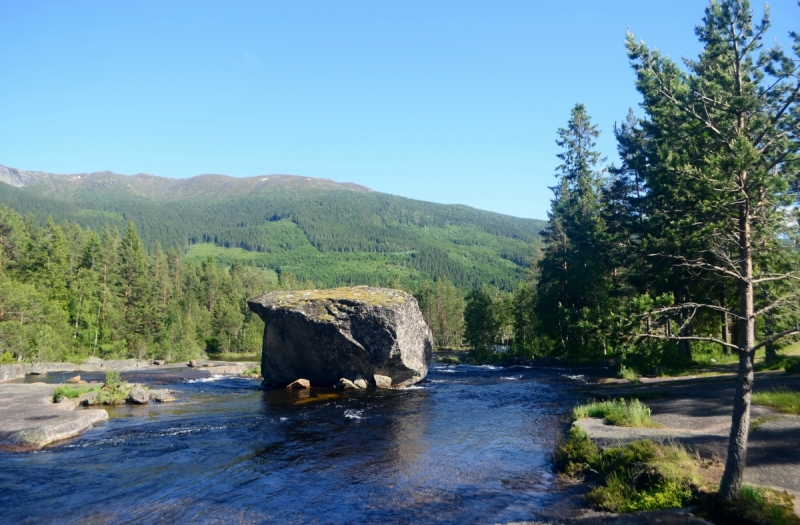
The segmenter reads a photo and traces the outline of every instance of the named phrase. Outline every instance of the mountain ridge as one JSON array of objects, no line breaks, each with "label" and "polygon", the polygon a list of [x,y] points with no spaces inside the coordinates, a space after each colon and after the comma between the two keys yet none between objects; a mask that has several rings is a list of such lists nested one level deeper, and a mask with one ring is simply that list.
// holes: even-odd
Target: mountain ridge
[{"label": "mountain ridge", "polygon": [[101,232],[106,225],[123,231],[128,221],[133,221],[148,251],[157,245],[182,250],[190,257],[212,257],[229,262],[237,258],[277,271],[288,268],[300,277],[327,286],[354,284],[386,284],[392,271],[408,280],[447,278],[462,289],[488,283],[511,291],[522,278],[530,260],[538,257],[540,232],[546,223],[458,205],[437,204],[378,192],[360,185],[292,175],[266,175],[242,178],[208,174],[185,179],[174,179],[147,174],[121,175],[107,171],[84,174],[61,175],[0,167],[0,202],[43,223],[49,215],[57,223],[66,220]]}]

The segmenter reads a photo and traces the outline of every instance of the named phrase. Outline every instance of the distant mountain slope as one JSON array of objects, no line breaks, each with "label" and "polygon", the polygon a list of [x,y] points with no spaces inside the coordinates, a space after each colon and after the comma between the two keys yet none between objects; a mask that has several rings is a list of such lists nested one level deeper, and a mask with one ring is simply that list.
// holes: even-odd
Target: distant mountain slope
[{"label": "distant mountain slope", "polygon": [[[191,245],[209,243],[221,248],[240,248],[254,254],[205,249],[190,249],[190,254],[202,253],[224,259],[243,258],[278,271],[289,266],[292,272],[325,285],[348,284],[371,279],[380,284],[392,273],[385,268],[394,266],[401,278],[414,279],[448,276],[456,285],[465,288],[484,283],[510,289],[516,285],[539,237],[544,221],[517,218],[458,205],[443,205],[383,194],[355,184],[338,183],[330,180],[286,175],[235,178],[222,175],[203,175],[187,179],[172,179],[147,175],[126,176],[109,172],[63,175],[25,171],[0,166],[0,201],[24,214],[33,213],[41,222],[51,215],[56,221],[67,219],[100,231],[106,223],[122,229],[128,221],[134,221],[145,244],[152,249],[157,241],[167,248],[189,249]],[[338,264],[349,259],[352,264]]]}]

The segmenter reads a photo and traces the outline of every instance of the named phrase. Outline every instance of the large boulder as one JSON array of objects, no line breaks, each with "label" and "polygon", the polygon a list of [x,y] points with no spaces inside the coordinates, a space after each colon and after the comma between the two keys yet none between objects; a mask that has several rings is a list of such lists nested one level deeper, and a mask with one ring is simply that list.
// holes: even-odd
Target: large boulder
[{"label": "large boulder", "polygon": [[373,378],[376,374],[391,378],[391,386],[402,387],[416,383],[426,376],[432,353],[432,333],[423,318],[415,297],[402,291],[382,288],[352,287],[324,290],[267,292],[248,302],[249,308],[265,321],[261,373],[266,385],[283,386],[299,377],[308,378],[312,385],[327,386],[335,385],[342,378],[357,379],[359,375],[365,378]]}]

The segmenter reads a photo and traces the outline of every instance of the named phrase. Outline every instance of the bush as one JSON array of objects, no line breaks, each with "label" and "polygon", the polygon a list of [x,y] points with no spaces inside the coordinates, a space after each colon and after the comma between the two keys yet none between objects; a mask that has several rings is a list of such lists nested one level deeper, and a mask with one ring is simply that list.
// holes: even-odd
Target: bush
[{"label": "bush", "polygon": [[576,406],[573,410],[573,421],[591,417],[604,419],[610,424],[618,426],[637,427],[659,427],[660,425],[651,419],[651,411],[646,405],[637,399],[631,399],[630,401],[623,399],[615,399],[604,401],[594,401],[584,405]]},{"label": "bush", "polygon": [[600,483],[587,493],[587,499],[602,509],[614,512],[620,512],[681,507],[691,502],[702,479],[697,466],[683,448],[676,444],[657,444],[649,440],[638,441],[626,446],[614,447],[601,452],[589,437],[577,426],[570,429],[567,440],[558,445],[554,458],[557,470],[566,477],[575,478],[586,476],[594,477]]},{"label": "bush", "polygon": [[601,455],[599,449],[580,427],[572,426],[569,431],[568,438],[560,443],[557,447],[554,456],[554,462],[558,471],[571,478],[576,478],[583,474],[588,474],[592,470],[592,465],[597,466]]},{"label": "bush", "polygon": [[131,389],[127,382],[123,382],[118,371],[112,370],[106,370],[105,385],[99,391],[97,401],[102,404],[109,405],[115,405],[124,403]]},{"label": "bush", "polygon": [[116,388],[122,384],[121,376],[119,372],[115,370],[107,370],[105,373],[105,383],[104,387],[109,389]]},{"label": "bush", "polygon": [[16,361],[12,353],[7,351],[0,354],[0,364],[14,364]]},{"label": "bush", "polygon": [[676,444],[659,445],[649,440],[643,440],[621,447],[610,448],[603,453],[599,465],[605,478],[604,484],[587,492],[587,499],[603,509],[615,512],[631,512],[643,510],[683,507],[691,501],[695,490],[702,479],[697,466],[691,459],[684,448]]}]

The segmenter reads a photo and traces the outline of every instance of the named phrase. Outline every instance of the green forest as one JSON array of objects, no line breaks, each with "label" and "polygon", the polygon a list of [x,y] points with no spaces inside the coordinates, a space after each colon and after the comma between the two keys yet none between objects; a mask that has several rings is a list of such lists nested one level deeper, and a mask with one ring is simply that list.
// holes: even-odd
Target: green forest
[{"label": "green forest", "polygon": [[205,175],[182,183],[153,177],[94,174],[66,184],[63,177],[35,173],[23,188],[1,183],[0,244],[0,352],[9,360],[79,359],[91,355],[181,359],[207,352],[258,352],[261,328],[246,307],[246,299],[268,289],[366,284],[402,288],[415,294],[439,348],[470,348],[473,361],[486,361],[551,356],[579,362],[617,361],[622,368],[643,374],[764,351],[770,360],[797,333],[797,221],[799,96],[796,63],[778,47],[763,47],[768,18],[756,23],[747,4],[713,4],[696,32],[704,50],[697,59],[680,64],[628,36],[626,47],[641,98],[638,112],[632,111],[613,129],[619,161],[609,164],[595,147],[600,133],[584,105],[577,103],[556,135],[560,152],[547,225],[460,206],[446,206],[404,199],[336,183],[280,176],[262,188],[257,181]]}]

